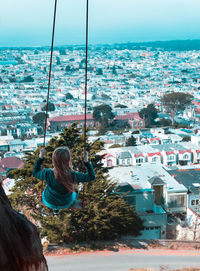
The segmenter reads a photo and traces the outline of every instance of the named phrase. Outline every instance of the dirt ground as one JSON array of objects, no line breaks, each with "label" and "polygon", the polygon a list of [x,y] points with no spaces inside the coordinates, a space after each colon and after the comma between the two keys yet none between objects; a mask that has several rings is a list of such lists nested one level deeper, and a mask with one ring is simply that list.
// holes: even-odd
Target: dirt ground
[{"label": "dirt ground", "polygon": [[105,253],[106,252],[112,252],[110,251],[116,252],[125,250],[132,249],[138,252],[138,253],[143,250],[147,251],[151,253],[161,253],[177,254],[188,251],[189,253],[194,251],[200,255],[200,242],[181,241],[163,240],[155,240],[151,241],[143,240],[127,240],[123,241],[99,241],[87,243],[71,244],[44,244],[44,255],[64,255],[75,254],[93,253],[101,251]]}]

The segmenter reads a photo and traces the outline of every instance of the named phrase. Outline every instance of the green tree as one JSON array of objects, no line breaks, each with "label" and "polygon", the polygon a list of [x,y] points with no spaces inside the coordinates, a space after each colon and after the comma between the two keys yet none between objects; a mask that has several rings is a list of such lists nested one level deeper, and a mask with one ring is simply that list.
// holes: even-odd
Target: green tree
[{"label": "green tree", "polygon": [[104,117],[109,120],[113,119],[115,115],[114,114],[112,111],[112,109],[109,105],[105,104],[104,104],[97,106],[93,108],[93,116],[95,120],[99,120],[103,117]]},{"label": "green tree", "polygon": [[106,100],[111,100],[112,98],[108,95],[104,93],[102,93],[101,96],[103,98]]},{"label": "green tree", "polygon": [[136,130],[131,133],[133,134],[140,134],[140,131],[138,130]]},{"label": "green tree", "polygon": [[15,59],[18,63],[20,66],[20,64],[24,64],[25,63],[23,59],[22,61],[22,58],[20,56],[16,56]]},{"label": "green tree", "polygon": [[184,142],[190,142],[191,140],[191,136],[184,136],[182,140]]},{"label": "green tree", "polygon": [[29,75],[30,76],[25,77],[24,79],[19,82],[23,83],[29,83],[34,82],[34,78],[33,77]]},{"label": "green tree", "polygon": [[162,99],[161,98],[162,104],[165,109],[171,116],[172,121],[172,125],[174,125],[174,118],[177,111],[184,111],[186,107],[190,104],[191,104],[193,97],[191,94],[180,92],[175,92],[171,93],[164,95]]},{"label": "green tree", "polygon": [[56,65],[60,65],[61,63],[60,59],[57,55],[56,57]]},{"label": "green tree", "polygon": [[96,74],[99,75],[103,75],[103,69],[101,68],[99,68],[96,70]]},{"label": "green tree", "polygon": [[109,126],[110,130],[114,131],[118,130],[122,130],[129,129],[130,127],[130,125],[127,120],[113,120],[110,124]]},{"label": "green tree", "polygon": [[67,65],[65,69],[66,72],[70,72],[71,70],[71,66],[69,65]]},{"label": "green tree", "polygon": [[68,93],[65,95],[66,99],[70,99],[68,100],[72,99],[70,100],[74,99],[73,95],[69,93]]},{"label": "green tree", "polygon": [[44,127],[45,119],[46,115],[45,112],[38,112],[40,113],[36,113],[33,117],[34,118],[32,118],[34,123],[40,125],[38,126]]},{"label": "green tree", "polygon": [[163,127],[166,126],[171,126],[172,123],[171,120],[163,118],[159,120],[159,126]]},{"label": "green tree", "polygon": [[100,122],[99,133],[99,134],[103,135],[107,131],[108,125],[109,120],[112,120],[114,117],[114,112],[113,114],[112,109],[109,105],[105,104],[103,104],[93,108],[93,117],[95,120]]},{"label": "green tree", "polygon": [[115,64],[112,68],[112,73],[113,75],[117,75],[117,70]]},{"label": "green tree", "polygon": [[128,138],[126,142],[126,146],[136,146],[137,145],[136,140],[137,139],[133,136],[132,136]]},{"label": "green tree", "polygon": [[117,108],[129,108],[125,105],[121,104],[118,104],[114,107]]},{"label": "green tree", "polygon": [[118,148],[123,146],[119,144],[118,144],[114,144],[109,147],[110,148]]},{"label": "green tree", "polygon": [[[135,212],[133,207],[129,206],[124,200],[123,195],[119,196],[113,192],[116,188],[116,184],[107,177],[106,173],[106,169],[102,167],[101,161],[102,157],[97,154],[104,147],[101,142],[97,141],[92,144],[87,143],[86,148],[89,152],[95,171],[96,175],[96,180],[90,183],[86,184],[84,189],[87,200],[85,208],[81,210],[63,210],[57,217],[52,217],[51,210],[40,204],[39,199],[41,186],[41,182],[34,178],[32,174],[34,162],[38,156],[39,150],[35,152],[27,154],[25,158],[25,165],[23,168],[14,170],[11,173],[17,181],[12,189],[13,193],[9,196],[13,206],[17,209],[29,211],[31,215],[37,223],[42,236],[46,236],[52,242],[59,242],[101,240],[113,239],[118,237],[122,234],[131,234],[137,236],[143,228],[142,221]],[[59,146],[69,146],[72,153],[73,161],[73,167],[83,172],[84,166],[80,158],[84,148],[84,141],[79,129],[74,124],[70,128],[66,128],[58,137],[52,138],[46,148],[47,152],[44,167],[52,167],[52,163],[51,159],[53,150]],[[80,192],[80,199],[84,198],[82,190]]]},{"label": "green tree", "polygon": [[145,127],[150,127],[155,124],[155,120],[157,117],[157,110],[152,102],[151,104],[150,104],[145,108],[144,108],[140,111],[139,112],[139,116],[145,120]]},{"label": "green tree", "polygon": [[10,83],[15,83],[16,82],[16,78],[17,77],[13,76],[9,78]]},{"label": "green tree", "polygon": [[96,99],[96,95],[94,93],[92,96],[92,100],[95,100]]},{"label": "green tree", "polygon": [[98,135],[105,135],[108,129],[108,119],[105,117],[101,117],[100,120],[100,126],[98,132],[99,130]]},{"label": "green tree", "polygon": [[[53,103],[49,102],[48,105],[48,110],[49,112],[54,111],[55,111],[55,105]],[[46,104],[42,109],[42,111],[46,111]]]},{"label": "green tree", "polygon": [[59,51],[60,55],[66,55],[66,50],[64,49],[60,49]]}]

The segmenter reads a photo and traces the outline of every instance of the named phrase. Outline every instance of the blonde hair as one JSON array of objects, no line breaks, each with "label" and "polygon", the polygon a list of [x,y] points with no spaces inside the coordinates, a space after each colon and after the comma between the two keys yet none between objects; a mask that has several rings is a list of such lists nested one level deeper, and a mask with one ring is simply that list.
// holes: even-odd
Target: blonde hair
[{"label": "blonde hair", "polygon": [[70,151],[68,147],[62,146],[64,147],[59,147],[55,149],[52,156],[52,160],[54,167],[54,172],[56,180],[63,184],[69,192],[74,192],[75,190],[74,175],[72,169],[72,162],[71,155]]}]

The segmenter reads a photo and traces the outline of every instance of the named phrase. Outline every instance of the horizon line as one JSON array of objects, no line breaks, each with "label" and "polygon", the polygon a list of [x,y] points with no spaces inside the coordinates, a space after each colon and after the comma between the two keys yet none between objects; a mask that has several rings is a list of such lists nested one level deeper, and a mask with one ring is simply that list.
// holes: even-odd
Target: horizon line
[{"label": "horizon line", "polygon": [[[110,46],[115,45],[132,44],[139,44],[143,43],[144,44],[160,42],[162,43],[167,42],[172,42],[177,41],[175,42],[192,41],[200,41],[200,37],[199,39],[178,39],[162,40],[158,40],[140,41],[130,41],[122,42],[104,43],[89,43],[89,46],[106,46],[104,45]],[[48,48],[52,46],[50,45],[11,45],[13,46],[9,45],[10,46],[3,45],[5,46],[0,46],[0,48],[37,48],[46,47]],[[70,44],[54,45],[54,49],[56,47],[69,47],[76,46],[74,47],[81,46],[85,46],[85,44],[83,43],[80,44],[76,43],[74,44]]]}]

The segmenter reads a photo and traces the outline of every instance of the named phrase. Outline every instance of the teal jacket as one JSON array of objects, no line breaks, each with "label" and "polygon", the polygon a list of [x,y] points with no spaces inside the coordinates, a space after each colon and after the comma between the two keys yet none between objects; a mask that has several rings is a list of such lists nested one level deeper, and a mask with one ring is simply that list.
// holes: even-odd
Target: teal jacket
[{"label": "teal jacket", "polygon": [[[67,205],[71,205],[73,203],[72,201],[72,197],[74,193],[68,191],[64,185],[55,178],[54,172],[52,169],[48,168],[42,169],[42,164],[44,160],[45,159],[38,158],[38,159],[35,163],[33,171],[33,176],[38,179],[43,180],[46,182],[46,187],[43,193],[43,202],[49,204],[50,209],[52,206],[56,208],[66,208]],[[87,169],[86,173],[79,172],[73,170],[74,178],[75,179],[77,183],[82,183],[89,182],[93,180],[95,180],[95,173],[92,164],[86,161],[85,165]]]}]

